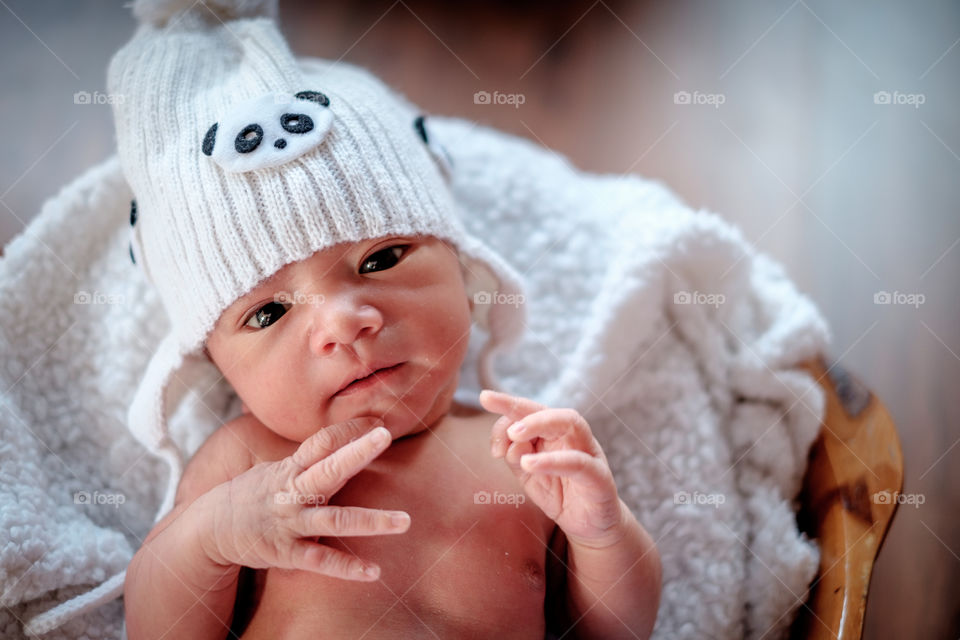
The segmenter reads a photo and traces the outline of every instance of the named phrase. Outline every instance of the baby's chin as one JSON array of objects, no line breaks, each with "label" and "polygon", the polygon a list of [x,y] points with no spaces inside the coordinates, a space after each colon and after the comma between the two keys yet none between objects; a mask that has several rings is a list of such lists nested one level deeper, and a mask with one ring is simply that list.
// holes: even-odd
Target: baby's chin
[{"label": "baby's chin", "polygon": [[[366,416],[371,416],[382,420],[394,439],[410,436],[430,430],[439,424],[452,408],[455,386],[450,385],[440,389],[433,389],[426,393],[408,393],[401,399],[394,397],[385,397],[375,400],[369,405],[345,411],[343,415],[333,415],[337,421]],[[334,407],[334,414],[339,413]]]},{"label": "baby's chin", "polygon": [[360,413],[356,417],[371,416],[381,419],[394,440],[426,432],[436,426],[449,411],[451,403],[447,401],[444,405],[434,405],[429,412],[424,415],[416,414],[404,409],[379,414],[375,412]]}]

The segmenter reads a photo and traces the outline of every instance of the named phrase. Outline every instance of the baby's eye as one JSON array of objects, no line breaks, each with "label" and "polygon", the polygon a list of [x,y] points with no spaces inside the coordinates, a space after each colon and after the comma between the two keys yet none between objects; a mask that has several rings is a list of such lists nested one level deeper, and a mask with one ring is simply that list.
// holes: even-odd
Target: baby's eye
[{"label": "baby's eye", "polygon": [[400,258],[406,251],[410,245],[396,245],[376,252],[368,257],[363,263],[360,268],[360,273],[365,273],[373,271],[379,271],[388,269],[396,265]]},{"label": "baby's eye", "polygon": [[[287,310],[285,303],[275,302],[269,302],[261,307],[253,313],[245,323],[245,325],[255,329],[261,329],[269,326],[285,314]],[[251,325],[251,321],[255,323]]]}]

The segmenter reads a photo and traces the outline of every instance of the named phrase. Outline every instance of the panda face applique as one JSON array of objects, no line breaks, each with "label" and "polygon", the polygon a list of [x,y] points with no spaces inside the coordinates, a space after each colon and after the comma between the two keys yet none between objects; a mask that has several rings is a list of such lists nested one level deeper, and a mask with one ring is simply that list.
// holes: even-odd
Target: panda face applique
[{"label": "panda face applique", "polygon": [[202,140],[202,151],[227,172],[242,172],[278,166],[299,157],[320,144],[332,125],[333,115],[328,106],[330,101],[324,94],[314,91],[302,91],[292,96],[287,94],[269,94],[235,105],[224,118],[210,127]]}]

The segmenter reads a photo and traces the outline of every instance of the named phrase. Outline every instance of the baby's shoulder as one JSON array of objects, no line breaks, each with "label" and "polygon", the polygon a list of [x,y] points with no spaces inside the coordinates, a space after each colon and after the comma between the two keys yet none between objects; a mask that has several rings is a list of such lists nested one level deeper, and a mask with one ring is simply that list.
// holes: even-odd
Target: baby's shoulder
[{"label": "baby's shoulder", "polygon": [[191,501],[212,488],[245,472],[259,462],[277,460],[290,454],[284,452],[291,443],[271,432],[251,414],[243,414],[218,428],[201,446],[191,458],[180,481],[175,502]]}]

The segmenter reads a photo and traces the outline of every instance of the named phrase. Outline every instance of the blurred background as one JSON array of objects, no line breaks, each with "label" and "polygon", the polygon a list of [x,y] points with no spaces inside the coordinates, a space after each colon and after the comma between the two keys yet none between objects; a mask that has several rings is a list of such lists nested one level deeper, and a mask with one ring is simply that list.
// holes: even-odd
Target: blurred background
[{"label": "blurred background", "polygon": [[[874,570],[864,638],[956,638],[960,636],[960,221],[960,5],[955,2],[780,0],[766,2],[683,0],[668,3],[558,0],[553,2],[282,1],[281,22],[296,54],[341,59],[368,67],[430,113],[460,116],[539,142],[591,172],[640,174],[664,182],[692,207],[715,211],[739,227],[759,248],[782,263],[799,288],[817,303],[833,328],[832,355],[864,381],[885,402],[899,429],[905,461],[905,492],[923,504],[901,505]],[[38,213],[42,202],[87,168],[111,156],[115,146],[105,83],[108,59],[131,36],[135,23],[120,3],[0,0],[0,108],[6,139],[0,163],[0,244],[5,245]]]}]

